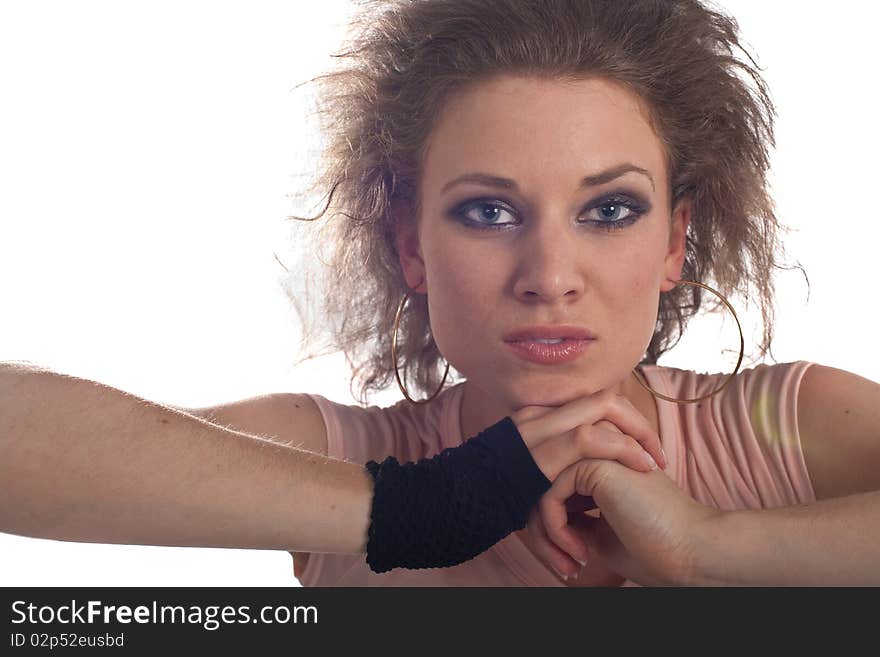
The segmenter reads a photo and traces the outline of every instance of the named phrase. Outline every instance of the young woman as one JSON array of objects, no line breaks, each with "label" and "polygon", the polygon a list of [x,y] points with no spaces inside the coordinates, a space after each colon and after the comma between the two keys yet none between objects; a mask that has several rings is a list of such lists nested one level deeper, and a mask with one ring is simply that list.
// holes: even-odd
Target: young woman
[{"label": "young woman", "polygon": [[[17,409],[0,429],[9,457],[2,473],[11,484],[2,517],[4,531],[69,540],[292,549],[303,585],[456,586],[719,584],[859,584],[880,582],[875,558],[880,527],[880,386],[855,375],[802,360],[710,375],[655,365],[707,298],[741,291],[760,300],[766,326],[761,355],[770,349],[778,225],[767,190],[768,148],[773,142],[773,108],[760,74],[732,54],[739,45],[735,22],[697,1],[428,1],[366,2],[339,70],[321,78],[328,139],[320,184],[327,192],[327,207],[314,221],[321,243],[332,250],[323,317],[354,365],[362,392],[398,383],[406,398],[390,408],[343,406],[315,394],[285,395],[182,413],[92,384],[32,369],[7,367],[2,374],[4,409]],[[457,450],[509,417],[549,486],[520,525],[473,557],[451,566],[378,569],[365,559],[377,520],[382,462],[415,462]],[[424,518],[463,518],[433,500],[422,509]],[[62,430],[77,437],[66,450],[52,450]],[[423,497],[398,494],[398,507],[417,508]],[[77,476],[88,458],[101,477]],[[286,436],[286,441],[255,440],[252,433]],[[452,492],[468,478],[443,480]],[[446,387],[452,367],[463,381]]]}]

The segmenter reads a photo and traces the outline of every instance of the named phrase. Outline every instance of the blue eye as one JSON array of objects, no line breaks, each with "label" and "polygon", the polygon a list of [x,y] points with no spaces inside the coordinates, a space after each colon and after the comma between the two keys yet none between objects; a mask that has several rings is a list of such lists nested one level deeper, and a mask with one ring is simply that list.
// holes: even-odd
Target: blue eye
[{"label": "blue eye", "polygon": [[[646,205],[619,194],[613,194],[603,198],[588,208],[588,212],[598,211],[594,218],[580,223],[608,231],[620,229],[634,223],[650,210]],[[463,203],[450,214],[468,228],[479,230],[509,230],[518,225],[516,222],[502,221],[503,212],[514,216],[516,212],[497,199],[478,199]]]},{"label": "blue eye", "polygon": [[473,201],[465,204],[454,214],[465,219],[464,224],[478,229],[496,229],[505,226],[516,225],[511,223],[501,223],[498,218],[505,212],[510,213],[511,211],[507,209],[502,205],[491,201]]},{"label": "blue eye", "polygon": [[[634,213],[634,208],[629,204],[621,201],[603,203],[592,210],[599,210],[599,219],[595,220],[596,223],[613,225],[617,228],[620,223],[625,223],[631,218]],[[611,210],[611,216],[606,215],[604,211],[607,208]],[[624,211],[629,213],[620,218],[620,213]]]}]

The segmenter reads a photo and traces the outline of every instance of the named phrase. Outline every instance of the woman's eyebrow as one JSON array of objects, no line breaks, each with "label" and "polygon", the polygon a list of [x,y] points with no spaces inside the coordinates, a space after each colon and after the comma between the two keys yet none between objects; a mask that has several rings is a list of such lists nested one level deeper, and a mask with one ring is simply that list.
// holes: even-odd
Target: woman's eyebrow
[{"label": "woman's eyebrow", "polygon": [[[591,187],[603,184],[615,179],[629,172],[641,173],[651,181],[652,189],[656,191],[653,179],[647,170],[630,163],[624,163],[583,178],[579,188]],[[457,184],[471,182],[494,187],[498,187],[517,190],[517,183],[511,179],[480,172],[474,172],[461,175],[446,183],[440,193],[444,193]]]}]

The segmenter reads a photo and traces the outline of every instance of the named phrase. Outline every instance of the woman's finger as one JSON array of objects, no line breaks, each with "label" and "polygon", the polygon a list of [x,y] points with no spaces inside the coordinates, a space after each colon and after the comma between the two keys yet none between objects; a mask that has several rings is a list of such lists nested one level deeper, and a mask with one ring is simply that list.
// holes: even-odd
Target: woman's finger
[{"label": "woman's finger", "polygon": [[530,539],[533,543],[532,547],[538,557],[548,565],[563,578],[577,575],[580,569],[580,565],[574,561],[571,557],[554,544],[548,537],[543,525],[541,516],[537,509],[533,509],[527,524]]},{"label": "woman's finger", "polygon": [[584,542],[569,525],[569,519],[566,507],[566,499],[576,492],[577,466],[567,468],[560,473],[553,485],[538,502],[537,506],[542,526],[548,540],[564,552],[578,562],[586,562],[589,556],[587,546]]},{"label": "woman's finger", "polygon": [[641,472],[646,472],[656,467],[652,459],[642,446],[631,437],[615,429],[614,430],[598,425],[579,427],[572,432],[566,441],[547,441],[532,449],[532,455],[550,481],[554,481],[560,472],[576,462],[586,458],[615,460],[628,467]]},{"label": "woman's finger", "polygon": [[[618,442],[619,446],[627,451],[630,457],[629,462],[624,459],[617,458],[621,463],[639,470],[652,469],[656,466],[656,462],[647,450],[637,441],[623,432],[614,424],[607,420],[602,420],[593,425],[595,427],[605,429],[623,437],[622,442]],[[586,440],[582,454],[582,458],[592,458],[589,440],[585,439],[586,433],[583,427],[578,427],[575,431],[583,435],[579,436],[582,440]]]},{"label": "woman's finger", "polygon": [[[606,418],[617,426],[621,431],[636,440],[646,451],[652,455],[654,462],[664,469],[668,466],[668,462],[662,448],[660,437],[648,420],[626,397],[619,395],[614,398],[613,404],[623,413],[618,417],[623,418],[619,423],[615,418],[617,414],[613,413]],[[634,421],[632,425],[625,423],[630,420]]]},{"label": "woman's finger", "polygon": [[[540,415],[532,415],[534,407],[526,407],[517,411],[511,417],[518,428],[524,440],[529,447],[537,446],[546,440],[566,433],[578,426],[586,423],[591,425],[603,419],[602,414],[602,407],[610,402],[614,393],[608,390],[604,390],[591,395],[581,397],[559,407],[550,407],[551,412]],[[524,418],[522,422],[517,422],[517,415],[522,411],[531,417]]]},{"label": "woman's finger", "polygon": [[518,427],[524,423],[545,416],[554,411],[557,407],[533,405],[524,407],[518,409],[510,415],[511,418]]},{"label": "woman's finger", "polygon": [[614,395],[606,402],[607,406],[601,420],[597,423],[606,424],[610,423],[618,430],[640,444],[642,448],[652,456],[654,462],[666,468],[666,460],[662,450],[660,438],[649,422],[632,404],[624,395]]},{"label": "woman's finger", "polygon": [[534,415],[524,414],[524,418],[519,421],[511,416],[527,446],[532,450],[549,440],[568,433],[579,427],[588,427],[604,421],[610,423],[637,442],[652,455],[654,461],[666,468],[666,462],[662,452],[659,437],[645,417],[624,397],[609,390],[604,390],[594,394],[579,398],[539,416],[536,411]]}]

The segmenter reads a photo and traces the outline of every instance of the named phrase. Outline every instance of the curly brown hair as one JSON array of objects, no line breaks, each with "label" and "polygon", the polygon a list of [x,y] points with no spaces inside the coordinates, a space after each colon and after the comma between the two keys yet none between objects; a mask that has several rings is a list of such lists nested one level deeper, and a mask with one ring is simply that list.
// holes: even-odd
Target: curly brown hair
[{"label": "curly brown hair", "polygon": [[[397,306],[407,291],[395,246],[392,202],[405,199],[420,216],[420,163],[436,118],[451,95],[492,76],[508,74],[563,80],[603,78],[615,81],[645,102],[652,127],[664,148],[672,207],[685,196],[692,200],[692,217],[687,236],[682,278],[708,283],[722,292],[758,300],[763,324],[760,357],[770,351],[774,310],[773,268],[781,268],[775,256],[782,251],[774,205],[768,190],[769,146],[775,146],[773,122],[776,112],[757,64],[740,42],[737,20],[699,0],[358,0],[343,51],[332,55],[341,63],[306,83],[317,83],[316,112],[323,143],[315,176],[299,199],[319,191],[325,204],[318,216],[287,218],[316,225],[305,238],[312,258],[323,266],[324,285],[316,295],[306,271],[293,271],[285,285],[304,327],[305,360],[329,351],[343,351],[365,404],[368,392],[384,390],[393,380],[391,337]],[[400,371],[412,397],[431,395],[441,381],[441,355],[432,337],[425,296],[412,294],[401,321],[397,345]],[[679,341],[686,325],[703,304],[700,287],[683,284],[660,296],[657,324],[642,364],[652,364]],[[747,55],[750,65],[734,56],[736,48]],[[326,339],[323,350],[315,350],[319,336]]]}]

